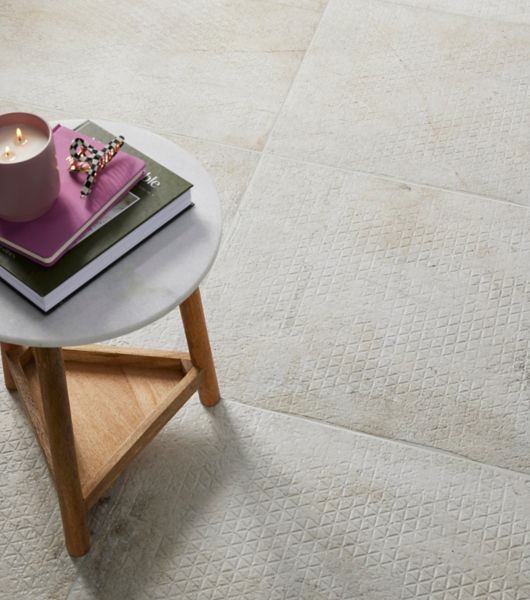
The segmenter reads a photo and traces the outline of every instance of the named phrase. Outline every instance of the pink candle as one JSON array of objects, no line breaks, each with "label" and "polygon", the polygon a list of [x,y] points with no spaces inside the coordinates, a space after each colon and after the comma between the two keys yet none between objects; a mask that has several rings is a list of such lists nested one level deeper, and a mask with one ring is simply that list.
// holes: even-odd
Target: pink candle
[{"label": "pink candle", "polygon": [[28,113],[7,113],[0,116],[0,218],[12,221],[28,221],[39,217],[51,207],[59,193],[59,178],[52,134],[50,127],[41,117]]}]

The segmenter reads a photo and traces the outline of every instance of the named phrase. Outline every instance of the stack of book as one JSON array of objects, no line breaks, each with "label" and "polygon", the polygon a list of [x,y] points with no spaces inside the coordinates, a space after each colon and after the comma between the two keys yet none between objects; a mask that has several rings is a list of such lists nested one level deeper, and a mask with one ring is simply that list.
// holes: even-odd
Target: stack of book
[{"label": "stack of book", "polygon": [[82,174],[72,174],[63,165],[73,139],[79,136],[99,150],[104,146],[99,140],[108,140],[115,136],[87,120],[74,131],[59,125],[53,131],[61,182],[60,195],[50,210],[40,218],[29,222],[17,223],[0,220],[0,278],[44,312],[48,312],[171,220],[193,205],[190,191],[192,184],[126,144],[99,176],[89,196],[85,199],[80,199],[80,190],[83,184]]}]

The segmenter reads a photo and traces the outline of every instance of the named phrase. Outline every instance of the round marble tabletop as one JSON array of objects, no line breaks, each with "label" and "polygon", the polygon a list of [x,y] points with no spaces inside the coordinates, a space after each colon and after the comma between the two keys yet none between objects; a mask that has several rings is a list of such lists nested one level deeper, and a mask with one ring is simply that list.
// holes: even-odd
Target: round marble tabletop
[{"label": "round marble tabletop", "polygon": [[[161,317],[186,299],[198,286],[213,264],[220,243],[222,223],[219,199],[210,177],[197,160],[173,143],[153,133],[127,124],[96,120],[98,124],[116,135],[123,135],[128,143],[194,184],[191,193],[195,206],[162,229],[47,315],[43,314],[29,302],[0,281],[0,340],[4,342],[41,347],[56,347],[93,343],[121,335],[137,329]],[[73,128],[82,121],[62,120],[62,124]]]}]

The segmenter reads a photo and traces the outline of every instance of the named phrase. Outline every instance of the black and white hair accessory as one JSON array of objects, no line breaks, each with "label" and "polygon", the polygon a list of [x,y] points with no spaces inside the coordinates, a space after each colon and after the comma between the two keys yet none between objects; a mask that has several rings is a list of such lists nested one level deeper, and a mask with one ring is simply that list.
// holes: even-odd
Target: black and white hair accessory
[{"label": "black and white hair accessory", "polygon": [[100,150],[98,150],[81,138],[75,138],[72,142],[69,149],[70,155],[66,159],[69,165],[69,172],[79,171],[87,173],[87,177],[79,195],[85,199],[90,193],[98,175],[108,164],[124,144],[124,136],[118,136]]}]

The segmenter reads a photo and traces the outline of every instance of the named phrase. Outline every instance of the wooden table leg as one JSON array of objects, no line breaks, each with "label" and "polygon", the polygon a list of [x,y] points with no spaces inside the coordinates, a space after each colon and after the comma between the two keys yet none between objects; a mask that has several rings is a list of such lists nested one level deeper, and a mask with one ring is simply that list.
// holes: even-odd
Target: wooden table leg
[{"label": "wooden table leg", "polygon": [[90,546],[89,533],[86,520],[86,512],[81,490],[67,387],[61,348],[33,348],[34,355],[38,372],[45,420],[56,488],[59,500],[67,549],[72,556],[81,556],[87,552]]},{"label": "wooden table leg", "polygon": [[190,355],[193,365],[204,372],[202,381],[199,387],[199,396],[202,403],[206,406],[214,406],[220,399],[220,393],[208,335],[199,287],[180,305],[180,310]]},{"label": "wooden table leg", "polygon": [[16,385],[11,373],[6,357],[6,352],[14,349],[18,346],[12,344],[0,343],[2,360],[4,379],[6,388],[11,391],[16,391]]}]

